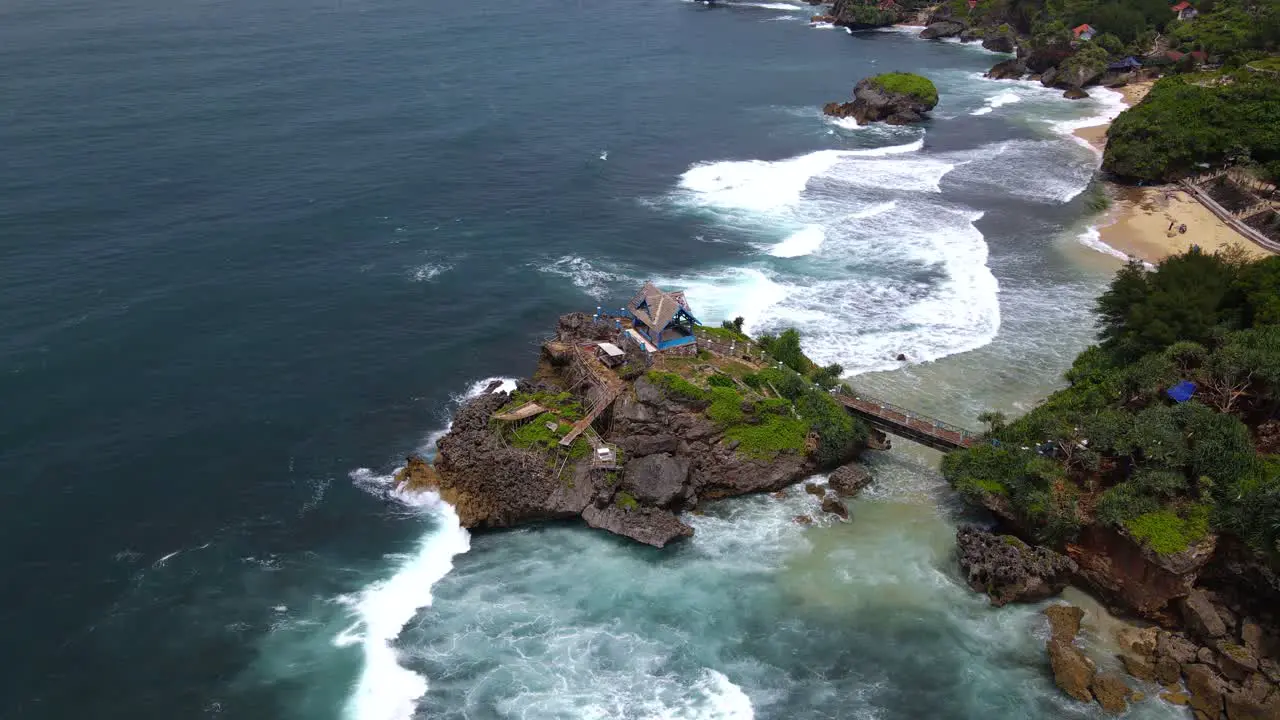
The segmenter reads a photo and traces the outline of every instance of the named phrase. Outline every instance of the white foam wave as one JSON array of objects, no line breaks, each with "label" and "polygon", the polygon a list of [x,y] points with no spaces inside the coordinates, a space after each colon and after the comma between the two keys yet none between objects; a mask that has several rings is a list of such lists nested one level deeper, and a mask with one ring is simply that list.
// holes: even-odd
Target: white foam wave
[{"label": "white foam wave", "polygon": [[681,707],[652,717],[656,718],[682,720],[754,720],[754,709],[749,698],[743,690],[732,682],[724,674],[708,667],[693,688],[694,696]]},{"label": "white foam wave", "polygon": [[422,609],[432,603],[431,588],[452,570],[454,557],[469,550],[469,534],[461,525],[454,509],[432,493],[424,493],[426,505],[437,526],[424,536],[413,553],[404,559],[390,577],[366,587],[352,603],[357,621],[334,639],[335,645],[341,646],[359,643],[363,648],[364,666],[353,693],[346,706],[346,715],[354,720],[408,720],[414,716],[417,701],[427,690],[427,678],[400,666],[398,652],[392,645],[406,624]]},{"label": "white foam wave", "polygon": [[1096,166],[1092,159],[1083,157],[1076,151],[1056,140],[1011,140],[995,144],[985,145],[956,158],[957,168],[952,178],[970,187],[989,187],[1003,193],[1039,202],[1056,204],[1070,201],[1086,189],[1093,178]]},{"label": "white foam wave", "polygon": [[1098,226],[1092,226],[1081,232],[1077,237],[1077,241],[1081,244],[1095,251],[1112,256],[1122,261],[1126,262],[1130,259],[1128,255],[1108,245],[1102,241]]},{"label": "white foam wave", "polygon": [[1090,99],[1072,102],[1091,102],[1098,110],[1097,114],[1088,117],[1050,122],[1051,129],[1057,134],[1071,138],[1079,144],[1089,148],[1100,156],[1100,152],[1087,141],[1074,135],[1075,131],[1082,128],[1099,126],[1110,122],[1128,107],[1123,94],[1106,88],[1096,87],[1089,89]]},{"label": "white foam wave", "polygon": [[820,225],[809,225],[793,234],[769,250],[768,254],[775,257],[786,258],[797,257],[812,254],[820,247],[825,237],[825,233]]},{"label": "white foam wave", "polygon": [[[395,485],[395,476],[400,468],[382,476],[367,468],[358,468],[349,474],[356,486],[396,499],[405,506],[422,510],[435,520],[436,526],[421,539],[415,553],[407,557],[390,577],[367,587],[355,598],[349,600],[357,618],[355,623],[334,638],[337,646],[363,645],[365,664],[354,693],[347,703],[347,715],[354,720],[396,720],[412,718],[417,700],[426,692],[427,679],[400,666],[397,653],[392,644],[408,621],[422,608],[432,604],[431,588],[452,569],[452,558],[469,550],[469,534],[461,526],[456,512],[434,492],[411,492]],[[450,396],[457,405],[486,393],[510,393],[516,389],[516,379],[507,377],[488,377],[472,383],[461,393]],[[451,423],[430,434],[422,451],[434,456],[436,442],[451,428]]]},{"label": "white foam wave", "polygon": [[608,293],[610,284],[631,280],[626,274],[597,268],[590,261],[578,256],[566,255],[548,263],[540,265],[530,265],[539,271],[568,278],[573,284],[595,299],[601,299]]},{"label": "white foam wave", "polygon": [[411,278],[416,282],[424,282],[429,281],[449,270],[453,269],[452,265],[427,263],[411,269]]},{"label": "white foam wave", "polygon": [[835,29],[837,26],[831,23],[827,22],[811,22],[810,26],[815,29]]},{"label": "white foam wave", "polygon": [[1016,93],[1009,91],[1005,91],[996,95],[986,98],[984,107],[977,109],[970,114],[975,115],[983,115],[991,113],[995,109],[1010,104],[1021,102],[1021,97]]},{"label": "white foam wave", "polygon": [[803,7],[787,3],[765,2],[761,3],[741,2],[731,3],[736,7],[752,7],[772,10],[795,11],[801,11],[807,9]]}]

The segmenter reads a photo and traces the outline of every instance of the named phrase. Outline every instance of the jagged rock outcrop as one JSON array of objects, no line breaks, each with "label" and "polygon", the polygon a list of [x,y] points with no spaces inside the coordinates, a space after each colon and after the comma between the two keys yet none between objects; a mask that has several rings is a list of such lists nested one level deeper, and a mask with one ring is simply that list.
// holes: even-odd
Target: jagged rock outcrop
[{"label": "jagged rock outcrop", "polygon": [[1129,697],[1132,691],[1124,680],[1119,676],[1113,673],[1098,673],[1093,679],[1090,689],[1099,705],[1109,713],[1118,714],[1127,710]]},{"label": "jagged rock outcrop", "polygon": [[1023,59],[1023,63],[1029,72],[1041,74],[1063,62],[1066,58],[1070,57],[1073,51],[1069,44],[1056,44],[1032,48]]},{"label": "jagged rock outcrop", "polygon": [[986,73],[986,77],[993,79],[1020,79],[1026,74],[1027,68],[1023,61],[1016,58],[1000,61],[995,65]]},{"label": "jagged rock outcrop", "polygon": [[693,529],[679,520],[677,516],[668,511],[649,507],[639,507],[629,510],[612,503],[600,508],[593,504],[584,509],[582,517],[590,527],[602,529],[660,549],[672,541],[693,535]]},{"label": "jagged rock outcrop", "polygon": [[966,23],[953,19],[949,19],[930,23],[920,34],[921,39],[938,39],[956,36],[961,34],[967,27]]},{"label": "jagged rock outcrop", "polygon": [[1064,98],[1073,100],[1082,99],[1086,99],[1090,97],[1088,93],[1079,87],[1070,87],[1064,91],[1063,96]]},{"label": "jagged rock outcrop", "polygon": [[982,39],[982,44],[983,48],[993,52],[1014,54],[1017,49],[1017,36],[1013,31],[1006,28],[1005,30],[996,30],[985,33]]},{"label": "jagged rock outcrop", "polygon": [[591,499],[590,487],[567,488],[561,481],[554,479],[544,459],[538,454],[506,445],[488,427],[490,415],[508,401],[507,393],[486,393],[466,404],[456,413],[451,430],[437,442],[439,453],[435,464],[441,497],[455,507],[463,526],[497,528],[535,520],[567,518],[577,516]]},{"label": "jagged rock outcrop", "polygon": [[957,547],[959,563],[971,588],[989,595],[993,605],[1002,606],[1011,602],[1035,602],[1057,594],[1067,585],[1076,569],[1076,564],[1068,558],[1044,547],[1032,547],[1012,535],[997,535],[976,526],[962,526],[957,533]]},{"label": "jagged rock outcrop", "polygon": [[1189,594],[1196,578],[1212,557],[1217,538],[1212,535],[1177,555],[1160,555],[1111,528],[1095,524],[1084,527],[1075,543],[1067,547],[1068,555],[1078,564],[1080,577],[1097,593],[1115,605],[1127,608],[1141,616],[1155,621],[1169,623],[1175,621],[1173,601]]},{"label": "jagged rock outcrop", "polygon": [[1049,620],[1051,636],[1045,645],[1055,682],[1065,693],[1078,700],[1089,703],[1094,697],[1091,688],[1096,672],[1095,664],[1074,643],[1084,611],[1069,605],[1052,605],[1044,611]]},{"label": "jagged rock outcrop", "polygon": [[937,103],[936,89],[931,97],[886,89],[877,78],[864,78],[854,87],[854,101],[846,103],[829,103],[822,108],[826,115],[838,117],[852,117],[860,124],[880,121],[897,125],[923,121]]},{"label": "jagged rock outcrop", "polygon": [[834,0],[830,13],[835,19],[833,24],[853,30],[871,29],[890,26],[900,21],[899,13],[891,9],[881,9],[874,5],[869,5],[859,0]]},{"label": "jagged rock outcrop", "polygon": [[851,463],[838,468],[828,476],[828,486],[840,496],[845,497],[855,496],[873,480],[869,471],[863,466]]},{"label": "jagged rock outcrop", "polygon": [[[726,427],[708,418],[709,400],[702,394],[659,388],[643,374],[628,382],[627,375],[600,375],[595,369],[590,391],[565,391],[583,378],[582,359],[574,348],[587,340],[615,340],[617,328],[582,312],[560,318],[556,339],[544,344],[535,384],[520,382],[517,391],[536,398],[550,417],[494,416],[512,400],[497,384],[461,406],[449,432],[439,440],[435,467],[412,457],[400,475],[404,488],[434,490],[455,507],[463,526],[470,528],[504,528],[527,522],[580,517],[591,525],[658,548],[693,533],[679,516],[702,501],[759,492],[774,492],[825,469],[813,458],[822,438],[811,432],[801,447],[764,454],[738,452],[739,440],[726,437]],[[596,401],[606,389],[612,402],[594,427],[601,437],[590,441],[603,449],[608,445],[617,448],[620,465],[596,462],[587,440],[580,438],[571,450],[539,451],[544,442],[553,447],[580,415],[557,415]],[[823,510],[848,518],[844,503],[824,486]],[[742,426],[761,421],[756,402],[742,402]],[[852,460],[861,448],[852,443],[823,457]],[[851,486],[861,481],[854,468],[848,468]]]}]

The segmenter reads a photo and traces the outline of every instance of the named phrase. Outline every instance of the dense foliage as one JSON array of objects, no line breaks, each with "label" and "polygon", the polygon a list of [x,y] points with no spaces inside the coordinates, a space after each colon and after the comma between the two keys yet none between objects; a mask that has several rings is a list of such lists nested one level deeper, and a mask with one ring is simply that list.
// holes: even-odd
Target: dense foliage
[{"label": "dense foliage", "polygon": [[1118,175],[1150,181],[1174,180],[1197,171],[1200,164],[1219,165],[1229,161],[1250,161],[1274,168],[1280,161],[1280,83],[1274,78],[1243,70],[1213,82],[1197,82],[1178,76],[1166,77],[1157,82],[1144,101],[1122,113],[1110,127],[1103,168]]},{"label": "dense foliage", "polygon": [[908,95],[932,107],[938,103],[938,93],[935,85],[927,78],[912,73],[892,72],[874,76],[871,81],[887,92]]},{"label": "dense foliage", "polygon": [[[839,365],[819,366],[801,352],[799,331],[789,329],[776,336],[766,335],[757,341],[780,365],[744,375],[741,387],[729,374],[713,373],[703,378],[693,378],[674,372],[653,370],[647,374],[647,379],[671,396],[691,404],[705,406],[706,416],[725,430],[725,437],[738,442],[737,451],[751,457],[768,460],[783,452],[811,452],[817,462],[825,466],[833,466],[847,459],[848,452],[866,442],[868,435],[866,425],[851,416],[827,391],[837,383],[842,370]],[[737,332],[731,328],[720,328],[720,332]],[[817,442],[809,446],[811,435]]]},{"label": "dense foliage", "polygon": [[[1012,514],[1046,542],[1065,542],[1085,523],[1096,522],[1116,527],[1158,553],[1175,553],[1214,530],[1236,534],[1260,552],[1280,553],[1280,459],[1261,453],[1252,429],[1280,419],[1280,256],[1249,262],[1232,253],[1210,255],[1195,250],[1165,260],[1153,273],[1134,262],[1121,271],[1098,302],[1100,344],[1081,353],[1065,376],[1070,384],[1023,417],[1006,424],[998,414],[986,414],[989,443],[946,456],[943,474],[964,496]],[[1177,404],[1166,391],[1185,380],[1196,384],[1191,400]]]}]

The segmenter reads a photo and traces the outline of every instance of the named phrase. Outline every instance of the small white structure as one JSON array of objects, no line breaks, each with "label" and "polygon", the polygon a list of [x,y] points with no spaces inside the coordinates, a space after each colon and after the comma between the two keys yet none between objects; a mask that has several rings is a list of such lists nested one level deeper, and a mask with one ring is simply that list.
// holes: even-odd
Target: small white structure
[{"label": "small white structure", "polygon": [[615,367],[621,364],[625,359],[625,353],[617,345],[606,342],[597,343],[597,357],[608,367]]}]

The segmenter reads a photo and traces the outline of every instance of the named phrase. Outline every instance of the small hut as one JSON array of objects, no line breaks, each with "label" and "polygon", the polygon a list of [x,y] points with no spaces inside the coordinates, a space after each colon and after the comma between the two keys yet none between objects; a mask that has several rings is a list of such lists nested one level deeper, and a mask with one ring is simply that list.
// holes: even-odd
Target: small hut
[{"label": "small hut", "polygon": [[625,352],[615,344],[606,342],[599,342],[596,347],[596,354],[598,359],[606,366],[612,368],[621,365],[625,359]]},{"label": "small hut", "polygon": [[1089,24],[1083,24],[1072,29],[1073,36],[1078,40],[1083,41],[1089,41],[1093,39],[1096,34],[1096,30]]},{"label": "small hut", "polygon": [[693,329],[699,322],[693,315],[682,291],[664,292],[647,280],[640,290],[627,305],[626,310],[632,321],[634,331],[643,338],[645,349],[651,352],[682,348],[682,352],[696,352],[696,339]]}]

